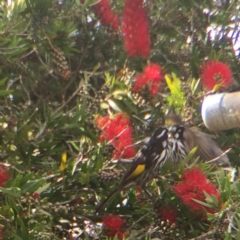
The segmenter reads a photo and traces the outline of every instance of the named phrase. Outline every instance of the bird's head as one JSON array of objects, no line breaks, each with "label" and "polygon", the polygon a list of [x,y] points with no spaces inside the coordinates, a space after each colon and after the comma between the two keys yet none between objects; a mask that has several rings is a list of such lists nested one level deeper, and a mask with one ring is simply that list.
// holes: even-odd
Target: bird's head
[{"label": "bird's head", "polygon": [[166,126],[171,125],[184,125],[184,123],[179,115],[178,115],[174,112],[173,111],[169,111],[166,115],[165,120],[165,124]]}]

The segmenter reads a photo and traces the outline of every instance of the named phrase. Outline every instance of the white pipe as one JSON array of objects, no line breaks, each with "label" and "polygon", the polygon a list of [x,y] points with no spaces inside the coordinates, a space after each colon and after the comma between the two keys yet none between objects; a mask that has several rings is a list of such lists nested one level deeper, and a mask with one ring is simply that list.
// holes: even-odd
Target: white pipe
[{"label": "white pipe", "polygon": [[231,93],[223,93],[206,96],[204,100],[203,100],[201,112],[203,121],[207,128],[212,131],[218,131],[240,127],[240,92],[235,92]]}]

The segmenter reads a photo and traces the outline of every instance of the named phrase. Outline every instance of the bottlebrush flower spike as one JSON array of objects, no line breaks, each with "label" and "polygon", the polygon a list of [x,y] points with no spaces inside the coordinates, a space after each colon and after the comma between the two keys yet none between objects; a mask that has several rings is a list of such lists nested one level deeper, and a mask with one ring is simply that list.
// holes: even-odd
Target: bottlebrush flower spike
[{"label": "bottlebrush flower spike", "polygon": [[10,174],[5,166],[1,165],[0,166],[0,186],[3,187],[5,186],[5,182],[10,178]]},{"label": "bottlebrush flower spike", "polygon": [[150,39],[148,27],[148,21],[146,12],[144,8],[143,7],[143,0],[126,0],[125,3],[123,11],[122,27],[122,31],[124,40],[124,45],[125,49],[129,56],[135,57],[139,56],[141,57],[145,57],[149,56],[150,52]]},{"label": "bottlebrush flower spike", "polygon": [[118,15],[114,13],[109,2],[109,0],[102,0],[94,6],[94,11],[97,16],[100,17],[100,22],[103,24],[107,24],[111,26],[115,29],[118,29],[119,25],[118,24]]},{"label": "bottlebrush flower spike", "polygon": [[125,220],[124,220],[120,217],[116,215],[107,215],[102,217],[104,229],[108,228],[112,229],[116,229],[118,230],[125,224]]},{"label": "bottlebrush flower spike", "polygon": [[124,158],[130,158],[135,156],[136,152],[134,147],[132,146],[134,142],[132,136],[133,130],[130,124],[130,119],[127,117],[122,113],[118,114],[111,118],[109,116],[105,117],[99,117],[96,119],[96,123],[102,130],[102,134],[100,137],[100,141],[106,140],[112,144],[114,146],[115,150],[113,153],[113,157],[116,158],[120,157],[120,156]]},{"label": "bottlebrush flower spike", "polygon": [[162,78],[162,71],[161,66],[155,63],[152,63],[150,64],[144,68],[144,73],[147,79],[151,79],[152,82],[159,82]]},{"label": "bottlebrush flower spike", "polygon": [[151,96],[155,96],[159,91],[161,85],[159,84],[161,83],[156,82],[152,82],[152,83],[150,87],[149,92]]},{"label": "bottlebrush flower spike", "polygon": [[167,208],[160,207],[158,211],[158,214],[162,217],[166,219],[171,223],[176,223],[177,213],[175,210],[170,208],[171,207],[165,207]]},{"label": "bottlebrush flower spike", "polygon": [[204,206],[197,202],[192,199],[195,199],[204,202],[206,198],[204,194],[204,192],[205,192],[210,195],[214,195],[219,201],[220,195],[218,191],[214,185],[210,182],[209,181],[205,175],[201,170],[197,168],[194,168],[190,170],[186,170],[183,175],[181,182],[177,184],[173,187],[173,189],[177,196],[182,199],[183,203],[187,206],[193,211],[195,211],[200,213],[204,213],[204,209],[208,212],[210,213],[214,213],[214,210],[205,206]]},{"label": "bottlebrush flower spike", "polygon": [[123,239],[125,235],[125,231],[122,228],[125,223],[125,219],[124,221],[121,217],[114,215],[107,215],[109,216],[104,216],[102,217],[103,223],[103,231],[104,231],[106,236],[110,237],[112,240],[116,235],[117,237],[117,239]]},{"label": "bottlebrush flower spike", "polygon": [[161,66],[155,63],[152,63],[147,66],[144,69],[143,73],[136,76],[136,81],[132,89],[132,91],[134,91],[136,92],[145,87],[147,86],[145,85],[149,85],[149,91],[151,95],[151,96],[155,96],[158,92],[160,88],[160,83],[162,79],[163,73]]},{"label": "bottlebrush flower spike", "polygon": [[227,89],[230,85],[232,81],[232,73],[230,68],[227,64],[217,61],[213,60],[215,61],[210,61],[203,66],[201,74],[202,82],[203,87],[204,87],[209,90],[213,90],[215,85],[217,84],[221,84],[223,85],[219,88],[222,90]]}]

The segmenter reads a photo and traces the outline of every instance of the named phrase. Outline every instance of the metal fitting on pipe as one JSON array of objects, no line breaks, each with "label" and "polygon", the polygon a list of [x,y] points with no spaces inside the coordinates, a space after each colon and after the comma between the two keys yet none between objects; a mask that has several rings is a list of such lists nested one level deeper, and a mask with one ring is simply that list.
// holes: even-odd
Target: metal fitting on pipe
[{"label": "metal fitting on pipe", "polygon": [[234,92],[230,93],[223,93],[206,96],[204,100],[203,99],[201,113],[203,121],[205,125],[209,130],[214,131],[219,131],[236,128],[240,127],[240,92]]}]

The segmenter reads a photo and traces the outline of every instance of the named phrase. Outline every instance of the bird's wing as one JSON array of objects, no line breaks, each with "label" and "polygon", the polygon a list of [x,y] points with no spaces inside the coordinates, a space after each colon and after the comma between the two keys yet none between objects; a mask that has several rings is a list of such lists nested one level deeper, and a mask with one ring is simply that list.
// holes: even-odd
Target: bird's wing
[{"label": "bird's wing", "polygon": [[224,154],[217,144],[211,137],[211,136],[207,134],[200,131],[198,131],[194,129],[189,129],[185,136],[186,141],[189,141],[186,145],[190,146],[187,148],[192,148],[187,151],[191,151],[191,149],[197,146],[198,147],[197,152],[197,154],[202,160],[209,161],[218,157],[219,157],[219,159],[211,163],[216,164],[222,164],[227,165],[229,164],[229,160],[226,154]]},{"label": "bird's wing", "polygon": [[[167,128],[159,127],[161,128],[156,129],[145,146],[142,147],[137,154],[131,166],[123,178],[123,182],[127,180],[136,178],[138,176],[147,169],[157,163],[158,161],[163,161],[162,164],[163,164],[165,160],[164,155],[168,154],[167,153],[168,136],[168,132]],[[158,163],[161,164],[160,162]]]}]

